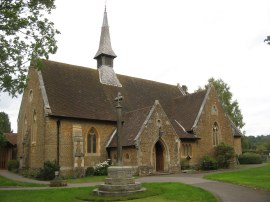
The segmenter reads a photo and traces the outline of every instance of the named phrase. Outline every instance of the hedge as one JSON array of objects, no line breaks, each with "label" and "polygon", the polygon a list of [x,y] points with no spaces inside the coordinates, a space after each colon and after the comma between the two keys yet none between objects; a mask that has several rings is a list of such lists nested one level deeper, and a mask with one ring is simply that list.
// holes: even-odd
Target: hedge
[{"label": "hedge", "polygon": [[261,155],[254,153],[245,153],[241,155],[239,155],[238,159],[241,165],[242,164],[261,164],[262,162],[262,160]]}]

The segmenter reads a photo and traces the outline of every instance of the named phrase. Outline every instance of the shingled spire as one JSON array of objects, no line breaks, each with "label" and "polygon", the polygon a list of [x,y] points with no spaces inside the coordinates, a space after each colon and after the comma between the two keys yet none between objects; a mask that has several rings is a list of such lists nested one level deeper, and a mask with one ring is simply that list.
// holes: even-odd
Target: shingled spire
[{"label": "shingled spire", "polygon": [[108,20],[107,16],[106,7],[105,8],[102,27],[100,39],[99,48],[94,58],[95,59],[97,60],[97,69],[98,67],[100,81],[102,84],[115,86],[119,87],[123,87],[122,86],[117,77],[114,71],[113,66],[113,61],[115,57],[117,57],[113,50],[112,50],[109,31]]},{"label": "shingled spire", "polygon": [[108,66],[113,67],[113,60],[116,56],[117,57],[113,50],[112,50],[110,37],[108,21],[106,9],[106,6],[105,8],[102,27],[100,39],[99,48],[94,58],[95,59],[97,60],[97,66],[98,68],[104,65]]}]

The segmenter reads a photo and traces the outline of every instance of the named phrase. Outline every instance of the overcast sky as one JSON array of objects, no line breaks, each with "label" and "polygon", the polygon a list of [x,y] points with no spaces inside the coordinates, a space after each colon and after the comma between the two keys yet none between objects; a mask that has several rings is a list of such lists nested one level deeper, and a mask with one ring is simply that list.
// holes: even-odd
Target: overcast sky
[{"label": "overcast sky", "polygon": [[[270,134],[270,89],[268,68],[270,67],[270,46],[263,42],[267,35],[270,35],[270,0],[264,0],[142,0],[107,0],[107,9],[112,45],[114,51],[118,57],[114,61],[114,68],[116,73],[163,82],[176,85],[177,83],[188,86],[189,92],[193,92],[200,86],[204,86],[210,77],[223,79],[231,88],[234,100],[238,100],[246,124],[243,129],[249,135]],[[96,62],[93,58],[98,49],[101,27],[103,16],[105,0],[56,0],[56,9],[50,17],[62,34],[58,37],[58,44],[59,48],[57,54],[50,57],[51,60],[93,68],[96,68]],[[12,124],[12,128],[16,133],[17,129],[16,123],[21,99],[12,99],[3,93],[0,98],[0,110],[8,113]]]}]

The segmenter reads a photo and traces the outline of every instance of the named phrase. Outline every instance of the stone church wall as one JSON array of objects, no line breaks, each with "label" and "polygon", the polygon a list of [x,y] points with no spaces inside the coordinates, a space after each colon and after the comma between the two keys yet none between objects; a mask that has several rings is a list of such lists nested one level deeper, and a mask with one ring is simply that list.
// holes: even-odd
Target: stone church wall
[{"label": "stone church wall", "polygon": [[[122,150],[122,161],[124,166],[137,166],[137,152],[138,150],[134,147],[123,147]],[[110,151],[110,158],[112,162],[112,165],[116,165],[117,163],[117,149],[115,148],[111,148]]]},{"label": "stone church wall", "polygon": [[234,145],[235,153],[238,155],[242,154],[241,139],[241,137],[235,137],[234,140]]},{"label": "stone church wall", "polygon": [[214,155],[214,150],[215,146],[213,144],[213,138],[212,136],[213,132],[213,128],[215,121],[218,125],[218,143],[224,142],[225,143],[234,146],[234,139],[230,125],[230,121],[229,120],[225,114],[222,106],[218,99],[217,94],[214,88],[211,88],[210,92],[200,118],[196,130],[195,128],[195,132],[201,139],[198,140],[198,144],[196,156],[194,161],[198,163],[199,163],[201,158],[206,155]]},{"label": "stone church wall", "polygon": [[[85,168],[92,166],[107,160],[106,145],[111,135],[115,128],[115,125],[112,123],[106,123],[85,121],[81,121],[77,119],[61,119],[60,124],[60,146],[59,148],[61,173],[65,175],[72,175],[73,171],[77,165],[75,161],[74,151],[76,144],[74,141],[73,128],[75,126],[81,130],[82,139],[82,143],[81,151],[83,154],[82,161],[83,159],[83,164],[79,165]],[[56,159],[56,134],[57,128],[56,119],[50,118],[47,128],[48,128],[47,136],[46,140],[46,149],[45,151],[46,155],[46,159],[51,160]],[[93,126],[97,132],[97,153],[87,153],[87,136],[89,132]]]},{"label": "stone church wall", "polygon": [[[137,155],[138,149],[137,149],[134,147],[123,147],[122,150],[122,158],[123,166],[132,166],[133,168],[133,175],[138,175],[138,168]],[[111,148],[110,150],[110,154],[109,158],[111,159],[112,165],[117,165],[117,149],[115,148]]]},{"label": "stone church wall", "polygon": [[[181,140],[180,150],[179,154],[181,163],[181,165],[186,166],[192,166],[190,167],[196,166],[197,162],[198,164],[198,160],[197,156],[199,152],[198,151],[198,140]],[[184,150],[187,150],[186,146],[187,148],[188,146],[188,152]]]},{"label": "stone church wall", "polygon": [[18,150],[17,157],[20,162],[20,167],[34,168],[38,168],[42,166],[44,161],[44,150],[45,118],[44,105],[41,92],[40,85],[38,78],[37,72],[30,67],[28,79],[28,85],[24,91],[21,104],[18,120],[18,130],[17,146]]},{"label": "stone church wall", "polygon": [[[164,170],[165,172],[169,172],[171,173],[180,171],[179,147],[180,143],[176,134],[165,113],[159,104],[154,103],[156,106],[154,111],[147,123],[144,127],[143,131],[140,137],[138,145],[139,145],[138,157],[139,175],[148,175],[153,173],[151,172],[156,172],[155,151],[154,153],[156,141],[160,141],[163,148]],[[159,125],[160,123],[162,133],[161,138],[159,135]]]}]

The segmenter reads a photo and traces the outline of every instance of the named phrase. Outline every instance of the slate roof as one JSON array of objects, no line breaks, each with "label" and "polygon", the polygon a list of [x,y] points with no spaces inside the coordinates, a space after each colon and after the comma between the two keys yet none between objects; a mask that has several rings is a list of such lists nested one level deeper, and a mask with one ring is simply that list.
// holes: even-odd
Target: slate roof
[{"label": "slate roof", "polygon": [[171,107],[168,114],[174,127],[175,128],[179,128],[179,124],[184,127],[185,131],[191,131],[196,119],[198,115],[204,99],[206,95],[207,91],[208,90],[205,90],[190,94],[183,96],[178,97],[172,100]]},{"label": "slate roof", "polygon": [[[114,99],[119,91],[124,96],[124,100],[122,103],[124,111],[132,111],[152,106],[155,100],[159,100],[162,106],[169,106],[166,103],[175,98],[180,96],[181,94],[177,86],[157,82],[143,79],[120,75],[117,76],[123,87],[118,87],[100,84],[98,70],[94,69],[45,60],[44,61],[44,66],[41,71],[44,84],[49,104],[51,111],[50,115],[68,117],[88,119],[99,120],[116,121],[115,110],[115,103]],[[168,109],[164,108],[164,109],[167,114]]]},{"label": "slate roof", "polygon": [[98,70],[89,68],[71,65],[47,60],[43,60],[44,66],[41,72],[51,112],[49,115],[56,116],[107,121],[116,121],[115,104],[114,99],[120,91],[124,99],[122,103],[123,109],[126,113],[124,117],[125,125],[123,129],[123,133],[128,134],[127,139],[124,140],[124,146],[134,145],[134,140],[148,113],[155,100],[158,100],[171,122],[176,132],[180,138],[191,139],[198,138],[192,132],[192,128],[203,104],[204,100],[207,95],[206,90],[184,96],[176,85],[171,85],[143,79],[120,75],[116,75],[123,86],[121,87],[101,84],[99,78],[99,74]]},{"label": "slate roof", "polygon": [[6,139],[10,144],[14,146],[15,145],[17,145],[17,133],[5,133],[4,135]]},{"label": "slate roof", "polygon": [[[141,128],[147,117],[152,107],[148,107],[141,109],[130,112],[125,113],[123,117],[124,123],[122,129],[122,134],[126,134],[122,136],[122,146],[132,146],[134,145],[134,141]],[[117,135],[115,135],[109,145],[109,147],[116,147],[117,143],[116,136]]]},{"label": "slate roof", "polygon": [[236,137],[242,137],[242,133],[236,126],[232,121],[231,119],[230,119],[232,131],[233,131],[233,136]]}]

